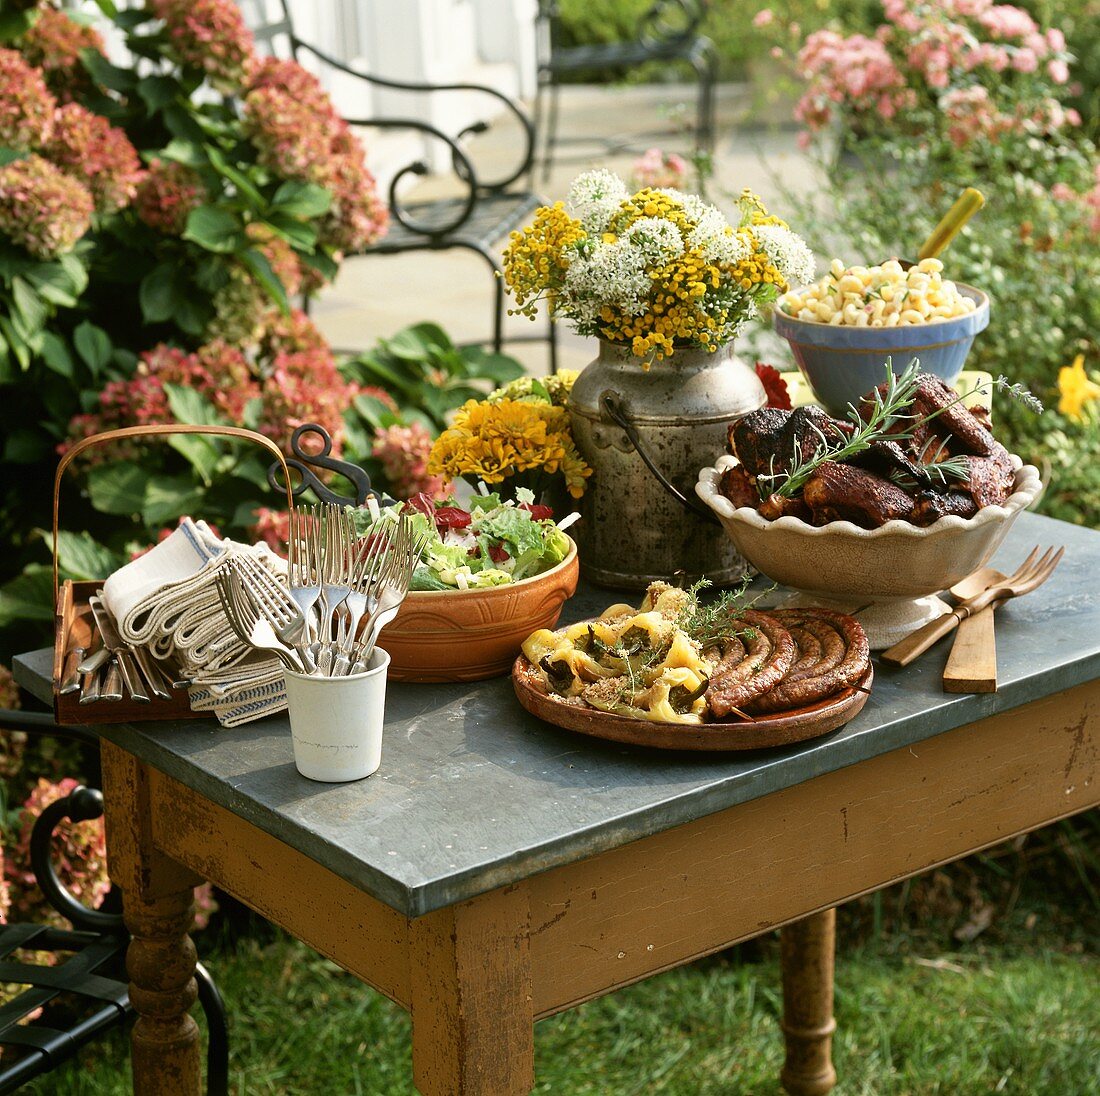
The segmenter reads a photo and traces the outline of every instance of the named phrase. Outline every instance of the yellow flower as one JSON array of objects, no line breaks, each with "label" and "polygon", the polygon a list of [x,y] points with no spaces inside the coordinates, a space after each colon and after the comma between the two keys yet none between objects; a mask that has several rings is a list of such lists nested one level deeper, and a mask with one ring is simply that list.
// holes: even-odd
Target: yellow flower
[{"label": "yellow flower", "polygon": [[434,442],[427,464],[431,474],[443,476],[449,480],[464,476],[493,485],[521,472],[540,470],[549,474],[564,473],[568,490],[577,498],[584,492],[584,479],[592,472],[578,454],[569,430],[569,415],[564,407],[527,399],[502,398],[491,402],[470,400],[457,412],[454,424]]},{"label": "yellow flower", "polygon": [[1089,377],[1084,368],[1084,354],[1078,354],[1071,365],[1060,369],[1058,379],[1058,387],[1060,395],[1059,411],[1074,421],[1081,421],[1084,416],[1084,409],[1087,404],[1100,398],[1100,386]]}]

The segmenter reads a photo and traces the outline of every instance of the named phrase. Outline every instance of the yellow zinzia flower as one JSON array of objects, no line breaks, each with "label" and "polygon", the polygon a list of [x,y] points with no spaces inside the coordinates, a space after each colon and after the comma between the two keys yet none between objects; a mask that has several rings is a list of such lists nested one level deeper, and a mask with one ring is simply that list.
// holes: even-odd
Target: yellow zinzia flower
[{"label": "yellow zinzia flower", "polygon": [[1085,371],[1083,354],[1078,354],[1071,365],[1059,369],[1058,384],[1060,398],[1058,407],[1060,412],[1075,421],[1082,421],[1084,409],[1087,404],[1100,398],[1100,385],[1093,381]]}]

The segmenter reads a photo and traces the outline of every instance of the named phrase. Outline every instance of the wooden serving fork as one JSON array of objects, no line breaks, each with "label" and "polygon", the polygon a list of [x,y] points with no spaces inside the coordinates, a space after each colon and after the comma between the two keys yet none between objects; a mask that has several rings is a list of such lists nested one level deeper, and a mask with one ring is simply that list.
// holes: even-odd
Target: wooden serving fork
[{"label": "wooden serving fork", "polygon": [[996,583],[958,607],[953,611],[934,620],[882,653],[883,660],[901,666],[907,665],[954,629],[960,621],[994,603],[1031,592],[1048,579],[1064,555],[1064,546],[1056,551],[1052,548],[1036,559],[1040,548],[1036,547],[1019,568],[1003,582]]},{"label": "wooden serving fork", "polygon": [[[960,621],[943,676],[943,688],[945,692],[956,693],[995,692],[997,688],[997,665],[994,623],[995,604],[978,611]],[[1007,580],[1008,576],[992,568],[985,567],[951,587],[950,592],[960,603],[976,596],[990,586]]]}]

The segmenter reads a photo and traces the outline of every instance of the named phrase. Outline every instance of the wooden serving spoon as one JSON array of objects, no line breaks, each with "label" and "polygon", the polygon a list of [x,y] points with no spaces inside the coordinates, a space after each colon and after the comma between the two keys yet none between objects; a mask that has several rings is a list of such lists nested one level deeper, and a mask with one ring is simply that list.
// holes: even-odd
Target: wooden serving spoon
[{"label": "wooden serving spoon", "polygon": [[[950,693],[976,693],[995,692],[997,688],[997,666],[994,624],[995,603],[962,621],[958,626],[957,633],[943,676],[943,690]],[[965,601],[997,583],[1006,581],[1007,575],[986,566],[950,588],[950,593],[961,601]]]}]

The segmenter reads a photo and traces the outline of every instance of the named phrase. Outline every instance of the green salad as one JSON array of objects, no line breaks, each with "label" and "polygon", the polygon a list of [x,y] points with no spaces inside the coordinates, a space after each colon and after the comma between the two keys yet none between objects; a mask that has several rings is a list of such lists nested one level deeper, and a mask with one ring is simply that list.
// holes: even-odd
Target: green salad
[{"label": "green salad", "polygon": [[410,586],[411,591],[442,591],[504,585],[540,574],[563,561],[571,548],[563,529],[575,520],[575,514],[556,525],[550,507],[537,505],[531,492],[519,489],[516,500],[504,502],[498,494],[474,494],[463,507],[453,499],[435,500],[423,495],[380,511],[376,518],[361,510],[357,514],[361,533],[367,537],[403,514],[409,517],[417,534],[426,533],[430,536],[420,565],[415,569]]}]

